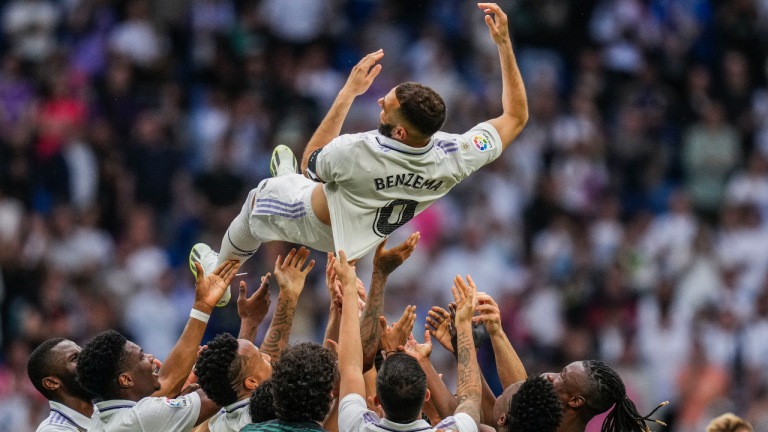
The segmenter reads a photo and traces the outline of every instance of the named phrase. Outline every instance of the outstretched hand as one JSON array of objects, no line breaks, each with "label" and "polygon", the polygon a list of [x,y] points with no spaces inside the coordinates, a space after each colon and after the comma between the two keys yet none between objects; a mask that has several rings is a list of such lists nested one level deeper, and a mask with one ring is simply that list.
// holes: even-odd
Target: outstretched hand
[{"label": "outstretched hand", "polygon": [[334,269],[338,279],[342,285],[342,291],[349,289],[354,288],[356,292],[358,291],[357,280],[355,269],[347,260],[345,252],[340,249],[338,258],[334,261]]},{"label": "outstretched hand", "polygon": [[291,250],[283,261],[281,256],[278,256],[275,265],[274,274],[280,288],[281,294],[285,294],[297,299],[303,290],[306,277],[314,266],[315,260],[310,261],[306,268],[302,272],[302,268],[310,254],[306,248],[302,247],[298,252],[294,249]]},{"label": "outstretched hand", "polygon": [[263,320],[268,313],[271,302],[269,287],[269,282],[272,274],[268,273],[261,278],[261,284],[258,290],[249,298],[247,296],[247,286],[245,282],[241,281],[239,287],[239,295],[237,301],[238,314],[242,321],[249,321],[257,327]]},{"label": "outstretched hand", "polygon": [[454,281],[454,286],[452,290],[457,301],[456,312],[456,318],[455,325],[464,324],[469,323],[471,325],[476,308],[478,304],[477,291],[476,287],[471,277],[468,274],[467,278],[468,284],[462,277],[457,275]]},{"label": "outstretched hand", "polygon": [[451,317],[448,311],[435,305],[432,310],[428,311],[427,324],[425,324],[425,328],[432,338],[433,337],[447,350],[453,353],[456,353],[451,342],[451,334],[450,330],[451,324]]},{"label": "outstretched hand", "polygon": [[195,308],[200,310],[206,313],[210,313],[221,298],[240,267],[240,263],[236,261],[227,261],[219,266],[215,271],[205,276],[202,266],[197,262],[194,263],[197,269],[197,273],[195,295]]},{"label": "outstretched hand", "polygon": [[371,85],[373,81],[382,69],[381,65],[374,64],[384,56],[384,51],[381,49],[364,57],[352,70],[342,90],[350,92],[354,96],[361,95],[366,92]]},{"label": "outstretched hand", "polygon": [[420,231],[410,235],[406,241],[400,245],[388,250],[384,249],[388,239],[383,240],[376,249],[373,260],[374,270],[379,271],[387,275],[391,274],[397,268],[412,254],[420,238]]},{"label": "outstretched hand", "polygon": [[[478,3],[478,7],[484,11],[487,15],[485,15],[485,21],[489,29],[492,40],[498,45],[510,41],[508,26],[508,20],[507,16],[496,3]],[[496,19],[492,18],[490,14],[494,14]]]},{"label": "outstretched hand", "polygon": [[432,350],[432,343],[429,331],[425,331],[425,344],[418,344],[412,334],[410,334],[408,340],[404,346],[399,346],[397,351],[404,352],[419,361],[430,358]]},{"label": "outstretched hand", "polygon": [[415,311],[417,306],[407,306],[399,321],[390,328],[387,324],[385,317],[379,317],[379,321],[381,329],[381,347],[387,352],[395,351],[397,347],[405,344],[413,328],[416,318]]}]

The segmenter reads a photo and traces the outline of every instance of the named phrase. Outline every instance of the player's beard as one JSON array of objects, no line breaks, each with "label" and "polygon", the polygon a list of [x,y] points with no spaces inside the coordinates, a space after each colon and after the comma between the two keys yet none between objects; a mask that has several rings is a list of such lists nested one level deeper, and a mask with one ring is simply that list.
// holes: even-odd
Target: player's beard
[{"label": "player's beard", "polygon": [[77,380],[75,374],[66,374],[61,378],[63,384],[69,394],[85,401],[91,402],[94,397],[92,393],[86,390]]},{"label": "player's beard", "polygon": [[380,120],[378,123],[378,131],[380,134],[389,138],[392,138],[392,132],[395,127],[395,125],[384,123]]}]

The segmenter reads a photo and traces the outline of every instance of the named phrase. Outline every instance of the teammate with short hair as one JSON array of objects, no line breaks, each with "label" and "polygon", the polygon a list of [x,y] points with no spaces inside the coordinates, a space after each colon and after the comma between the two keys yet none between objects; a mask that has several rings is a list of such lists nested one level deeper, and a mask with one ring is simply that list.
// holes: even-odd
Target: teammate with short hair
[{"label": "teammate with short hair", "polygon": [[[446,116],[446,107],[441,97],[431,88],[415,83],[401,83],[378,101],[381,108],[378,131],[340,136],[341,127],[355,97],[366,92],[382,67],[375,63],[385,55],[381,50],[365,57],[354,68],[327,115],[307,144],[300,167],[307,178],[297,174],[295,158],[287,147],[279,146],[273,154],[272,171],[275,178],[265,179],[249,195],[239,215],[231,224],[224,238],[218,255],[207,245],[197,244],[190,254],[190,263],[201,262],[206,272],[227,260],[245,261],[265,242],[281,240],[305,245],[326,252],[346,251],[350,260],[358,259],[449,191],[466,177],[497,158],[522,129],[528,120],[527,102],[523,82],[515,60],[504,12],[495,3],[479,3],[492,37],[499,50],[503,83],[503,115],[479,124],[464,134],[439,133]],[[219,306],[230,301],[226,293]]]},{"label": "teammate with short hair", "polygon": [[208,429],[212,432],[238,432],[244,427],[252,422],[248,407],[250,397],[256,388],[271,376],[272,370],[269,356],[259,352],[258,348],[249,340],[235,338],[227,332],[216,336],[199,354],[195,368],[199,385],[211,401],[223,408],[208,421]]},{"label": "teammate with short hair", "polygon": [[28,377],[38,391],[48,399],[51,411],[49,416],[38,426],[37,432],[87,431],[94,410],[91,393],[84,389],[76,379],[76,367],[78,358],[82,350],[75,342],[62,338],[56,338],[45,341],[34,350],[28,359],[27,368]]},{"label": "teammate with short hair", "polygon": [[[330,350],[314,342],[302,342],[285,348],[273,365],[273,373],[271,377],[274,415],[277,419],[256,424],[251,424],[242,429],[242,432],[324,432],[321,424],[330,411],[333,399],[331,394],[339,374],[336,359]],[[268,416],[272,413],[264,413]]]},{"label": "teammate with short hair", "polygon": [[239,263],[228,261],[207,277],[203,277],[201,268],[196,282],[195,301],[188,321],[179,340],[163,363],[143,351],[141,347],[129,341],[116,331],[110,330],[99,334],[85,346],[78,360],[77,367],[78,379],[85,388],[102,401],[97,403],[99,413],[90,420],[89,432],[187,432],[214,414],[220,408],[200,390],[186,395],[179,396],[195,362],[202,337],[212,310],[239,268]]}]

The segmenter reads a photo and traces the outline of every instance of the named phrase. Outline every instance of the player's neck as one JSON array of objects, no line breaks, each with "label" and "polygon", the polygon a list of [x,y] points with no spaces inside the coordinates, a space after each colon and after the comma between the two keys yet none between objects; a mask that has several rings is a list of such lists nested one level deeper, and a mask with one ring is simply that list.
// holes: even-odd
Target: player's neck
[{"label": "player's neck", "polygon": [[52,400],[61,404],[85,416],[90,418],[93,413],[93,405],[91,401],[82,399],[65,393],[61,393],[56,395]]},{"label": "player's neck", "polygon": [[588,423],[589,423],[589,419],[585,419],[581,416],[571,411],[565,410],[565,415],[561,424],[557,430],[557,432],[584,432]]},{"label": "player's neck", "polygon": [[407,138],[405,139],[407,140],[401,140],[395,139],[395,140],[414,148],[421,148],[426,146],[430,143],[431,139],[431,137],[430,137],[426,139],[416,140],[411,140]]}]

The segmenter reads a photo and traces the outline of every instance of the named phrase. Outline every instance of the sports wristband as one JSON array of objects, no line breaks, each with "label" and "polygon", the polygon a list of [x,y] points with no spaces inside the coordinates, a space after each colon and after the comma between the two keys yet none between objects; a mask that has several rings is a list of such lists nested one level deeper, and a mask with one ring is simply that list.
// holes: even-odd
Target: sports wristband
[{"label": "sports wristband", "polygon": [[192,308],[189,317],[196,319],[205,323],[209,323],[208,322],[210,318],[210,314],[205,313],[199,310]]}]

